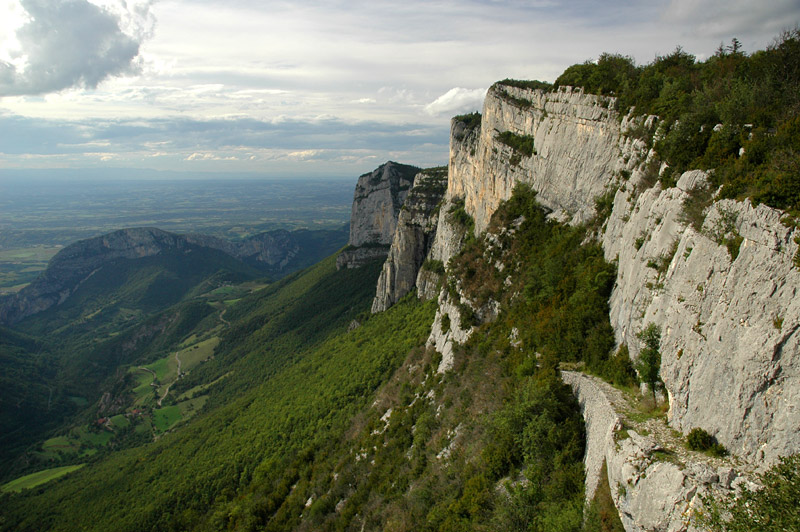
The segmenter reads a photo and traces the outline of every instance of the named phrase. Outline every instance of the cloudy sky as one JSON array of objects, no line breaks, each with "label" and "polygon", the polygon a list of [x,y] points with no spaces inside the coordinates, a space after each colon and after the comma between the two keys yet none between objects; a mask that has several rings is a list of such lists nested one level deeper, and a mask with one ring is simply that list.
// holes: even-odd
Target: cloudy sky
[{"label": "cloudy sky", "polygon": [[736,36],[748,52],[766,47],[780,31],[800,24],[800,0],[604,0],[404,0],[257,1],[247,0],[0,0],[0,170],[30,169],[121,168],[277,176],[354,176],[390,159],[424,166],[446,164],[450,116],[479,109],[488,85],[505,77],[553,81],[568,65],[595,58],[603,51],[628,54],[642,64],[679,46],[703,59]]}]

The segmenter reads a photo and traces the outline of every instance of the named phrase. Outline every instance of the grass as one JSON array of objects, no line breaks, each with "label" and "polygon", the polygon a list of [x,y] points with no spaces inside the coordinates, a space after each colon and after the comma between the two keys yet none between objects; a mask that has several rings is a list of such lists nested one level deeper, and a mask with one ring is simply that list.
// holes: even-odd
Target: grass
[{"label": "grass", "polygon": [[202,393],[208,389],[222,380],[232,375],[234,372],[228,372],[211,382],[199,385],[192,388],[177,397],[176,400],[181,401],[194,398],[194,396]]},{"label": "grass", "polygon": [[42,271],[46,268],[48,261],[62,248],[49,246],[36,246],[20,248],[0,249],[0,294],[14,293],[22,289]]},{"label": "grass", "polygon": [[14,492],[19,492],[25,489],[30,489],[60,477],[83,467],[85,464],[65,466],[45,470],[34,473],[18,478],[2,486],[0,490],[5,493]]},{"label": "grass", "polygon": [[118,428],[123,428],[128,427],[131,423],[124,415],[120,414],[114,416],[110,418],[111,424],[112,422],[113,427]]},{"label": "grass", "polygon": [[153,411],[153,420],[155,428],[158,432],[164,432],[174,425],[176,423],[182,419],[181,408],[177,405],[173,405],[158,409]]},{"label": "grass", "polygon": [[[220,342],[220,338],[215,336],[207,339],[185,348],[178,352],[178,356],[182,363],[181,369],[185,372],[190,370],[194,367],[201,363],[213,354],[215,349]],[[174,363],[174,354],[171,357]]]},{"label": "grass", "polygon": [[207,394],[196,398],[185,401],[183,401],[177,405],[180,409],[181,419],[185,420],[191,418],[201,410],[208,399]]}]

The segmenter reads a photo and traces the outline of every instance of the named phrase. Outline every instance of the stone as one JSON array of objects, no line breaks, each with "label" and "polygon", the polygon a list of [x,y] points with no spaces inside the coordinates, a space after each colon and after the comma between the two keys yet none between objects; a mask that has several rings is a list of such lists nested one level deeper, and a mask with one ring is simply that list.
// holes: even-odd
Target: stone
[{"label": "stone", "polygon": [[417,175],[399,214],[389,253],[378,281],[375,297],[371,309],[373,313],[382,312],[390,307],[415,287],[419,271],[432,246],[438,219],[436,208],[441,202],[447,186],[446,172],[422,172]]},{"label": "stone", "polygon": [[387,255],[395,230],[399,213],[420,168],[389,161],[376,169],[359,177],[355,190],[350,223],[350,234],[347,248],[342,251],[337,259],[337,268],[354,268]]}]

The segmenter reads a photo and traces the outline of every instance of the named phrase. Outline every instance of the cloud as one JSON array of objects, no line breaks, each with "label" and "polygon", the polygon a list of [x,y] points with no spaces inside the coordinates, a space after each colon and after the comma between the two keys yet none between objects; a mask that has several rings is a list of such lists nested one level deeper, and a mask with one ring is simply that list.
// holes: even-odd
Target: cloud
[{"label": "cloud", "polygon": [[797,23],[800,15],[800,0],[771,0],[767,2],[753,2],[749,0],[707,0],[701,3],[694,0],[672,0],[664,11],[662,16],[665,22],[681,25],[689,32],[697,32],[707,36],[724,39],[756,33],[776,34],[783,29]]},{"label": "cloud", "polygon": [[115,12],[84,0],[21,0],[21,4],[30,19],[16,31],[16,37],[22,49],[9,54],[11,61],[0,61],[0,96],[31,95],[44,94],[74,87],[94,88],[108,77],[138,73],[141,68],[139,53],[142,41],[152,33],[154,19],[149,12],[150,2],[133,4],[121,12]]},{"label": "cloud", "polygon": [[432,102],[425,106],[425,111],[431,115],[438,115],[446,113],[452,114],[462,112],[479,110],[481,107],[486,93],[486,89],[468,89],[457,87],[451,89]]}]

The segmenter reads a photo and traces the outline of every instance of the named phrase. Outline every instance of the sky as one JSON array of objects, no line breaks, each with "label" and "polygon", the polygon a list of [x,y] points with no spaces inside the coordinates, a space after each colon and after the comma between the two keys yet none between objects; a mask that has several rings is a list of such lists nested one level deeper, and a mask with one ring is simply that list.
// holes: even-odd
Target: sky
[{"label": "sky", "polygon": [[510,78],[552,81],[569,65],[597,58],[603,52],[626,54],[643,64],[679,45],[702,60],[736,36],[747,52],[765,48],[782,31],[800,24],[800,0],[603,0],[438,0],[372,1],[140,0],[0,0],[0,172],[19,170],[52,171],[53,175],[86,168],[109,179],[120,173],[163,171],[200,175],[207,173],[272,177],[354,177],[390,160],[426,167],[447,164],[450,117],[480,109],[487,88],[498,79]]}]

